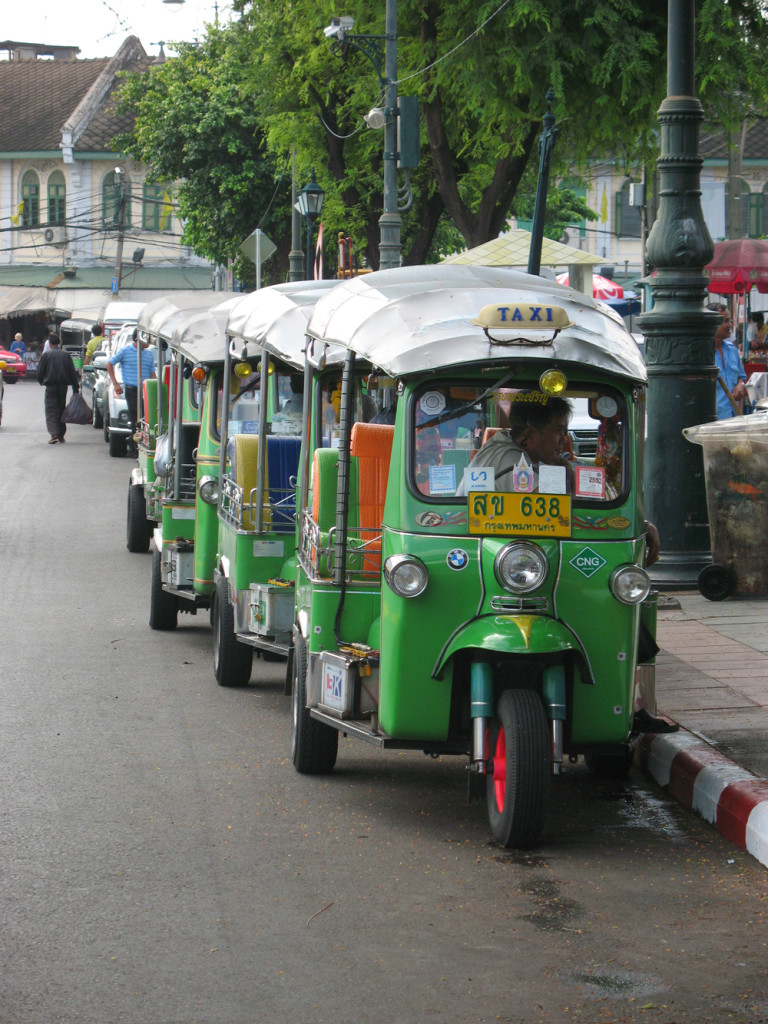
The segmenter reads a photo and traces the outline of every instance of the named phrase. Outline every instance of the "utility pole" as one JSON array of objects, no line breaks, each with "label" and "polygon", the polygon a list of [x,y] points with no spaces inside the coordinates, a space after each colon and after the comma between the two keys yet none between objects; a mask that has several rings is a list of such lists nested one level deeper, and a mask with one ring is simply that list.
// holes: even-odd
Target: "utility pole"
[{"label": "utility pole", "polygon": [[115,276],[117,280],[117,291],[119,292],[122,280],[124,242],[125,230],[126,199],[124,178],[122,169],[118,167],[114,171],[116,181],[117,199],[117,217],[118,239],[115,268]]},{"label": "utility pole", "polygon": [[401,217],[398,211],[397,179],[398,167],[398,146],[397,133],[398,111],[397,68],[397,0],[386,0],[385,49],[384,101],[386,120],[384,131],[383,177],[383,212],[379,221],[380,229],[380,269],[399,267],[401,258]]}]

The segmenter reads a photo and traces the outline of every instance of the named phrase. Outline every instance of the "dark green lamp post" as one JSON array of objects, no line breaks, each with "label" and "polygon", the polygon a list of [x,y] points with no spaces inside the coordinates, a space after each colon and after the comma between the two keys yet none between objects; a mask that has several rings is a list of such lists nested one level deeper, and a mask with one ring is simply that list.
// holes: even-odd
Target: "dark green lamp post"
[{"label": "dark green lamp post", "polygon": [[702,214],[700,180],[699,128],[704,113],[694,93],[695,30],[694,0],[668,0],[667,96],[658,112],[661,134],[659,212],[647,242],[646,258],[655,271],[650,280],[654,307],[638,319],[644,338],[649,381],[647,410],[648,422],[645,470],[646,517],[658,526],[663,554],[651,573],[655,584],[666,589],[694,587],[699,571],[710,561],[710,545],[701,448],[688,442],[682,435],[682,428],[715,419],[715,394],[714,333],[720,318],[705,308],[707,279],[702,270],[713,256],[713,243]]}]

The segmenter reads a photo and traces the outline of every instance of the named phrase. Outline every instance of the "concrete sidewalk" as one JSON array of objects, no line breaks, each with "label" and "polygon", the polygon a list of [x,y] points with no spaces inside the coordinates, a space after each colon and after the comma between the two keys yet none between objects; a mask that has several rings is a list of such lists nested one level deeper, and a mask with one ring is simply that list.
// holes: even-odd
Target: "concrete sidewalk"
[{"label": "concrete sidewalk", "polygon": [[732,597],[722,602],[710,602],[696,592],[660,594],[657,641],[662,649],[657,659],[656,689],[658,712],[681,724],[679,733],[643,737],[640,747],[640,763],[659,784],[666,786],[679,801],[700,814],[730,840],[768,866],[768,598]]}]

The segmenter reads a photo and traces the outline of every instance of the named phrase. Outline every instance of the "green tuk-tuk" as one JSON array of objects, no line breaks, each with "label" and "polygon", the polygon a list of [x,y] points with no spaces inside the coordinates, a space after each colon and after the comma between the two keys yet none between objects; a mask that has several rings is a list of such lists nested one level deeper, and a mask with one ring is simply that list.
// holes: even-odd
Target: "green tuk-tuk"
[{"label": "green tuk-tuk", "polygon": [[[315,387],[305,440],[294,633],[292,759],[299,773],[328,773],[336,762],[339,732],[385,748],[467,755],[471,791],[484,782],[492,834],[504,846],[531,846],[543,830],[548,780],[568,758],[629,770],[641,607],[649,592],[642,499],[642,449],[646,372],[638,348],[618,316],[591,298],[538,277],[500,269],[444,266],[392,269],[344,282],[317,303],[308,327],[309,347],[342,346],[345,352],[337,442],[323,448],[320,431],[322,392]],[[595,457],[572,456],[567,421],[575,407],[595,424]],[[369,398],[382,390],[396,397],[394,423],[370,412]]]},{"label": "green tuk-tuk", "polygon": [[[181,311],[165,320],[165,326],[156,330],[163,361],[160,398],[156,403],[160,422],[164,422],[162,410],[167,402],[168,426],[158,437],[152,460],[153,490],[159,493],[159,519],[153,533],[153,561],[150,594],[150,627],[159,630],[175,629],[179,611],[194,614],[211,606],[217,535],[216,502],[218,485],[219,443],[216,425],[216,391],[221,388],[224,361],[226,317],[240,297],[218,293],[219,301],[209,308]],[[148,408],[156,404],[151,390],[145,396]]]},{"label": "green tuk-tuk", "polygon": [[215,593],[212,617],[214,632],[214,674],[220,686],[244,686],[250,679],[254,650],[269,658],[289,657],[294,614],[296,523],[296,490],[303,419],[304,361],[307,322],[317,300],[333,286],[332,281],[286,283],[261,289],[244,298],[232,309],[227,326],[228,345],[223,376],[231,385],[218,391],[216,422],[220,437],[219,474],[220,480],[218,550],[214,569]]},{"label": "green tuk-tuk", "polygon": [[[189,373],[201,353],[202,332],[199,338],[194,335],[196,319],[200,317],[200,332],[212,331],[205,341],[205,357],[215,357],[214,361],[223,361],[224,338],[218,327],[225,322],[225,311],[236,297],[234,293],[197,291],[172,293],[151,301],[141,310],[137,326],[142,338],[148,342],[156,354],[156,378],[145,380],[138,394],[137,425],[137,466],[131,471],[127,503],[126,546],[130,552],[148,552],[155,525],[161,521],[163,502],[168,493],[168,480],[155,472],[155,455],[158,442],[162,438],[165,446],[171,446],[177,433],[169,427],[176,408],[168,406],[168,383],[175,363],[185,358],[181,351],[170,346],[178,327],[184,327],[183,340],[195,339],[195,352],[188,355],[185,365]],[[181,406],[193,422],[199,422],[200,411],[197,405]],[[207,314],[212,310],[220,311],[211,319]]]}]

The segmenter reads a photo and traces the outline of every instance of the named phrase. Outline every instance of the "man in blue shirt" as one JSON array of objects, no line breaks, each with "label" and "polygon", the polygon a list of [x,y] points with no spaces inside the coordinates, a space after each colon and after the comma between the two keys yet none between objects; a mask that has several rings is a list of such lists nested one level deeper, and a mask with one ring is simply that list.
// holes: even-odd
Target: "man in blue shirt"
[{"label": "man in blue shirt", "polygon": [[[731,328],[729,323],[723,323],[718,328],[715,335],[715,362],[718,368],[720,377],[725,383],[735,402],[740,404],[746,393],[746,375],[736,346],[728,340]],[[722,386],[718,381],[716,385],[717,393],[717,416],[718,420],[733,417],[737,414]]]},{"label": "man in blue shirt", "polygon": [[[124,392],[128,409],[131,427],[129,439],[129,447],[131,454],[136,454],[135,434],[137,425],[138,388],[139,380],[139,352],[141,365],[141,381],[156,378],[154,353],[148,348],[148,343],[144,340],[139,348],[138,340],[139,334],[138,329],[134,329],[132,342],[122,347],[111,357],[107,360],[106,368],[114,387],[115,394],[119,396]],[[121,365],[122,384],[116,379],[114,366]]]}]

